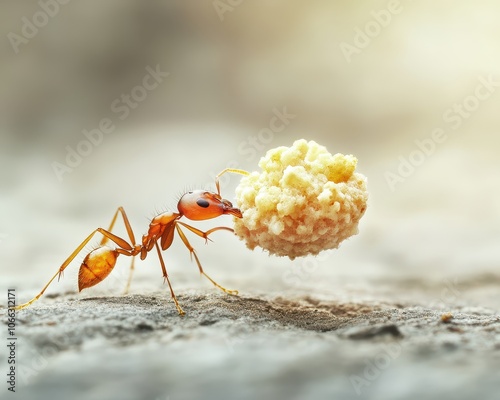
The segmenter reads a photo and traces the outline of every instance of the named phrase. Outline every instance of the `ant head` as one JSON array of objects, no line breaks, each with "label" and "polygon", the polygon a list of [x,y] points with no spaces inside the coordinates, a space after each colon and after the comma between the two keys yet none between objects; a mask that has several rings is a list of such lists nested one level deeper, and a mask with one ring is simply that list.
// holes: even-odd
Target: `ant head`
[{"label": "ant head", "polygon": [[204,220],[214,218],[224,214],[230,214],[239,218],[243,217],[239,209],[233,207],[232,203],[227,200],[221,198],[221,196],[216,193],[200,190],[194,190],[186,193],[181,197],[178,203],[178,208],[179,212],[189,219],[194,220]]}]

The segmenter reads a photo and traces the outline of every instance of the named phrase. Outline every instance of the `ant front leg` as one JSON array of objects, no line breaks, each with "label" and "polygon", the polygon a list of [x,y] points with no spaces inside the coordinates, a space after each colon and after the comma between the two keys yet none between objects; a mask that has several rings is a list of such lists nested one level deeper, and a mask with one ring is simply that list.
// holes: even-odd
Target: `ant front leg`
[{"label": "ant front leg", "polygon": [[197,229],[182,222],[176,221],[175,227],[178,232],[181,239],[190,252],[190,255],[194,256],[196,262],[200,272],[203,275],[213,284],[220,289],[225,292],[232,295],[238,295],[238,290],[233,290],[227,289],[222,286],[216,282],[209,276],[205,273],[200,262],[195,250],[191,245],[189,241],[180,227],[179,224],[187,228],[194,233],[208,240],[208,234],[221,229],[233,231],[231,228],[224,227],[220,227],[214,228],[206,232]]},{"label": "ant front leg", "polygon": [[249,172],[246,171],[241,169],[230,168],[226,168],[218,174],[215,178],[217,193],[220,197],[220,187],[219,178],[226,173],[232,173],[239,174],[244,176],[248,176]]},{"label": "ant front leg", "polygon": [[208,236],[212,233],[219,230],[226,230],[234,233],[234,229],[227,227],[216,227],[209,230],[205,232],[198,229],[181,221],[177,221],[177,224],[179,224],[190,230],[192,232],[201,237],[205,239],[206,243],[210,240],[211,240]]}]

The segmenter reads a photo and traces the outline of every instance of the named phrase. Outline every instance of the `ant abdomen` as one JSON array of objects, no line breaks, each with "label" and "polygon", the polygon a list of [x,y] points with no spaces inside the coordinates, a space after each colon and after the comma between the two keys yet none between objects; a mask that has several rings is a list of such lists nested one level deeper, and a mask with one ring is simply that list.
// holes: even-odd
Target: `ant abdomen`
[{"label": "ant abdomen", "polygon": [[106,278],[110,274],[114,267],[119,254],[116,250],[106,246],[102,246],[91,251],[84,259],[80,267],[78,281],[79,291],[97,284]]}]

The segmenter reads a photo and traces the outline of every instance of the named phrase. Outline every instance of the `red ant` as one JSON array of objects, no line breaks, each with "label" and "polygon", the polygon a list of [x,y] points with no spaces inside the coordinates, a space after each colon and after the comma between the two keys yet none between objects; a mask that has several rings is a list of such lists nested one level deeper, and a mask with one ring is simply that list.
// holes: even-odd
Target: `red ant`
[{"label": "red ant", "polygon": [[[204,276],[217,287],[228,294],[237,295],[239,291],[226,289],[217,283],[205,273],[194,249],[191,245],[181,227],[185,227],[192,232],[208,241],[210,234],[218,230],[227,230],[234,233],[232,228],[220,226],[204,232],[179,220],[184,216],[191,220],[204,220],[211,219],[227,214],[242,218],[241,211],[233,206],[231,202],[221,198],[219,180],[220,176],[228,172],[244,175],[249,175],[245,170],[226,168],[215,177],[217,193],[201,190],[190,191],[181,196],[177,206],[178,212],[164,212],[154,217],[150,223],[148,233],[142,236],[142,244],[136,244],[134,235],[127,216],[123,208],[119,207],[115,213],[108,230],[97,228],[89,235],[83,241],[63,263],[55,274],[42,289],[40,293],[28,302],[15,307],[16,310],[24,309],[39,299],[48,287],[56,277],[61,278],[65,269],[98,231],[103,237],[98,247],[86,255],[80,267],[78,279],[79,291],[97,284],[105,279],[112,271],[120,254],[132,257],[129,275],[125,292],[128,291],[133,273],[135,256],[140,254],[140,259],[144,260],[149,252],[155,247],[157,251],[163,274],[164,280],[168,283],[172,298],[180,315],[185,314],[180,306],[172,288],[161,252],[161,250],[166,250],[171,246],[176,230],[184,244],[195,259],[200,272]],[[130,243],[112,233],[112,231],[119,213],[122,217],[130,240]],[[119,247],[112,248],[105,245],[109,239]]]}]

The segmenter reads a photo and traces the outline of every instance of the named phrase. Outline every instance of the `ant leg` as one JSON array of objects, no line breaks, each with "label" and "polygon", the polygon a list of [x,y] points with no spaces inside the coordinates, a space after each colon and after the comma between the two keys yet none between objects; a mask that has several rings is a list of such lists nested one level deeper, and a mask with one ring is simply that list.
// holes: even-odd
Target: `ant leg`
[{"label": "ant leg", "polygon": [[219,179],[223,174],[228,173],[234,173],[239,174],[245,176],[249,175],[250,173],[244,170],[240,169],[230,168],[226,168],[218,174],[215,178],[216,187],[218,195],[220,196],[220,188]]},{"label": "ant leg", "polygon": [[184,233],[176,220],[176,224],[175,226],[178,232],[181,239],[190,252],[190,255],[194,257],[200,272],[203,275],[213,284],[220,289],[225,292],[232,295],[238,295],[238,290],[230,290],[223,287],[216,282],[209,276],[204,272],[202,266],[196,253],[194,248],[192,247]]},{"label": "ant leg", "polygon": [[[134,247],[136,246],[135,237],[126,213],[123,207],[119,206],[113,217],[107,232],[111,232],[114,226],[117,219],[119,212],[121,215],[128,235],[132,245]],[[127,281],[123,294],[127,294],[129,290],[131,283],[135,266],[135,256],[132,256],[130,267],[129,275]],[[100,246],[104,246],[108,240],[108,239],[105,235],[100,243]]]},{"label": "ant leg", "polygon": [[[126,229],[132,245],[134,247],[136,243],[135,244],[135,239],[130,223],[126,214],[123,208],[124,207],[118,207],[114,215],[109,227],[107,231],[111,232],[117,219],[118,213],[121,213],[124,223]],[[100,243],[101,247],[105,245],[108,239],[105,235]]]},{"label": "ant leg", "polygon": [[163,276],[165,280],[168,284],[171,294],[171,296],[174,302],[176,307],[179,314],[180,316],[185,315],[185,313],[180,306],[174,292],[169,279],[168,276],[163,258],[161,254],[161,252],[157,242],[155,242],[155,247],[156,247],[161,266],[163,272]]},{"label": "ant leg", "polygon": [[127,294],[130,288],[131,283],[135,266],[135,255],[133,255],[131,261],[129,273],[126,285],[124,290],[123,293],[125,295]]},{"label": "ant leg", "polygon": [[180,224],[188,229],[192,232],[201,237],[205,239],[206,241],[211,240],[208,236],[212,233],[218,230],[226,230],[231,232],[235,232],[232,228],[226,227],[220,226],[222,227],[216,227],[209,230],[205,232],[198,229],[181,221],[176,222]]},{"label": "ant leg", "polygon": [[78,254],[87,244],[92,238],[98,232],[102,234],[114,242],[118,245],[128,250],[132,250],[132,247],[124,240],[101,228],[97,228],[81,242],[81,243],[62,264],[57,271],[43,288],[38,295],[26,303],[14,307],[15,310],[20,310],[25,308],[29,306],[40,298],[46,290],[56,277],[61,278],[65,269],[73,260]]}]

